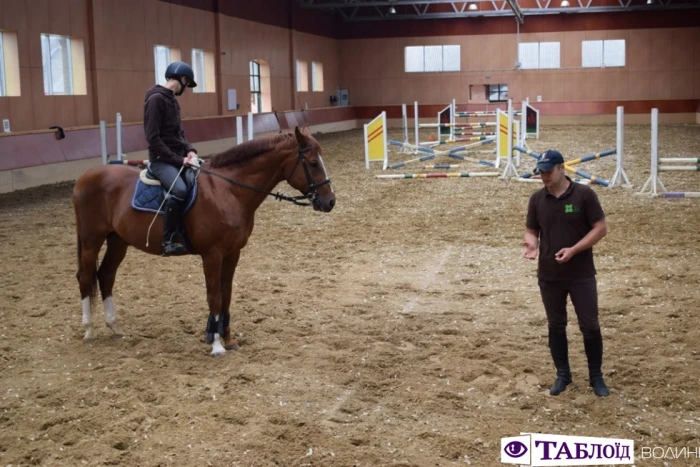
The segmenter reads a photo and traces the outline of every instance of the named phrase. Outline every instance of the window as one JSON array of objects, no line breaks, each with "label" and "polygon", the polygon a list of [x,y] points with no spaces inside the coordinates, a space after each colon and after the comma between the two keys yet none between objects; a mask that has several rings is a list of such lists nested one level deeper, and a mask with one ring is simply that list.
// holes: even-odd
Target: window
[{"label": "window", "polygon": [[196,93],[201,93],[206,92],[205,67],[205,62],[204,51],[200,49],[192,49],[192,65],[194,73],[194,78],[197,85],[192,91]]},{"label": "window", "polygon": [[489,102],[507,102],[508,98],[508,84],[489,84],[488,87]]},{"label": "window", "polygon": [[20,73],[18,56],[17,37],[17,33],[10,31],[4,31],[0,30],[0,96],[20,96]]},{"label": "window", "polygon": [[166,81],[165,76],[165,72],[169,64],[175,61],[179,61],[181,58],[179,49],[162,45],[155,45],[154,50],[155,76],[155,84],[165,85]]},{"label": "window", "polygon": [[7,96],[5,81],[6,81],[5,76],[5,70],[3,48],[3,34],[4,33],[0,32],[0,96]]},{"label": "window", "polygon": [[156,45],[154,48],[155,74],[156,84],[164,85],[166,84],[165,73],[166,70],[171,61],[170,47]]},{"label": "window", "polygon": [[270,68],[269,64],[265,59],[257,58],[250,62],[249,66],[250,76],[251,104],[251,112],[255,113],[262,112],[272,112],[272,103]]},{"label": "window", "polygon": [[254,60],[250,62],[250,78],[251,100],[251,113],[257,113],[261,112],[262,107],[260,73],[260,63]]},{"label": "window", "polygon": [[43,71],[44,91],[46,95],[83,95],[87,94],[84,47],[83,39],[79,38],[47,34],[41,34],[42,65]]},{"label": "window", "polygon": [[560,68],[560,42],[533,42],[531,43],[519,43],[519,58],[522,69],[547,69]]},{"label": "window", "polygon": [[441,72],[460,71],[460,45],[446,45],[444,46],[413,46],[405,47],[405,72]]},{"label": "window", "polygon": [[296,68],[297,86],[297,92],[308,92],[308,72],[307,63],[301,60],[297,60]]},{"label": "window", "polygon": [[313,61],[312,64],[312,91],[316,91],[320,92],[324,90],[323,79],[323,65],[321,62],[317,62]]},{"label": "window", "polygon": [[42,34],[41,36],[43,73],[44,89],[45,95],[69,95],[73,94],[72,64],[70,38],[65,36]]},{"label": "window", "polygon": [[625,67],[625,40],[595,40],[591,41],[582,41],[582,67]]}]

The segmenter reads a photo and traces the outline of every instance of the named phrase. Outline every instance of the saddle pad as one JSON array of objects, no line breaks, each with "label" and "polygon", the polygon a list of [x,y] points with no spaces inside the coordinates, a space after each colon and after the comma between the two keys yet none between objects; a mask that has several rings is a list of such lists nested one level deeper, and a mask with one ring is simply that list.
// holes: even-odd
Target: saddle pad
[{"label": "saddle pad", "polygon": [[[167,190],[161,186],[147,185],[138,178],[135,188],[131,203],[133,209],[140,211],[163,214],[163,211],[158,210],[163,202]],[[195,201],[197,194],[198,184],[195,180],[193,187],[189,191],[185,201],[185,206],[183,210],[182,215],[186,214],[192,207]]]}]

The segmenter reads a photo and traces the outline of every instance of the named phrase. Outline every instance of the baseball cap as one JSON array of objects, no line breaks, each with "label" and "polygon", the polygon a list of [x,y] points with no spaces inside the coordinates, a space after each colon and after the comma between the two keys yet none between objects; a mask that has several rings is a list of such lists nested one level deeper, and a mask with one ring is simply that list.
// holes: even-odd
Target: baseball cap
[{"label": "baseball cap", "polygon": [[564,159],[561,153],[554,149],[550,149],[542,153],[539,157],[536,166],[537,169],[542,170],[549,171],[553,169],[556,165],[564,163]]}]

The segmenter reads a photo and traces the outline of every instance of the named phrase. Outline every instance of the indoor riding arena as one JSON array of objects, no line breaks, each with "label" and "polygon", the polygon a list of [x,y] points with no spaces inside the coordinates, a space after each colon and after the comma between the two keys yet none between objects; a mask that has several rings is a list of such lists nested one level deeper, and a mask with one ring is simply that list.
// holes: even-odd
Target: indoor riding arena
[{"label": "indoor riding arena", "polygon": [[[0,466],[58,466],[304,466],[593,465],[680,466],[700,464],[700,3],[688,0],[562,1],[275,0],[254,3],[225,0],[58,0],[30,2],[0,2],[0,263]],[[529,199],[560,169],[574,190],[590,190],[604,211],[607,234],[593,246],[604,381],[610,394],[599,398],[590,384],[588,352],[571,300],[567,299],[568,356],[572,381],[558,396],[549,393],[558,375],[538,280],[538,261],[523,257]],[[197,176],[197,199],[178,221],[189,237],[190,255],[161,256],[164,216],[119,203],[109,193],[124,192],[131,205],[137,175],[166,139],[145,130],[146,93],[156,85],[179,105],[184,138],[196,151],[202,165],[183,168]],[[109,270],[93,271],[85,231],[102,228],[109,242],[130,244],[108,299],[100,294]],[[226,313],[226,279],[211,272],[211,257],[238,253],[230,225],[250,225],[233,278],[229,333],[217,320]],[[270,150],[227,167],[216,154],[244,154],[259,146]],[[179,60],[192,68],[195,80],[165,74]],[[566,160],[549,172],[540,165],[553,148]],[[105,186],[90,173],[127,175]],[[290,141],[297,137],[287,155],[270,141]],[[517,444],[528,452],[522,456],[508,450]],[[272,182],[259,186],[264,167]],[[96,260],[110,259],[103,244]]]}]

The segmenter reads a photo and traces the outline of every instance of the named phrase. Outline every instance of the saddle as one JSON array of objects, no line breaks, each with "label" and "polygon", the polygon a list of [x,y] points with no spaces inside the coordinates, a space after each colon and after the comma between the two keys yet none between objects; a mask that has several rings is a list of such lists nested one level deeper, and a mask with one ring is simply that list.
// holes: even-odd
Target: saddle
[{"label": "saddle", "polygon": [[[131,203],[132,208],[138,211],[149,212],[162,215],[163,211],[159,211],[169,187],[163,187],[160,182],[150,171],[150,164],[140,172],[140,176],[136,183]],[[181,215],[186,214],[192,207],[196,199],[198,186],[194,170],[185,170],[182,175],[187,185],[187,194]]]}]

